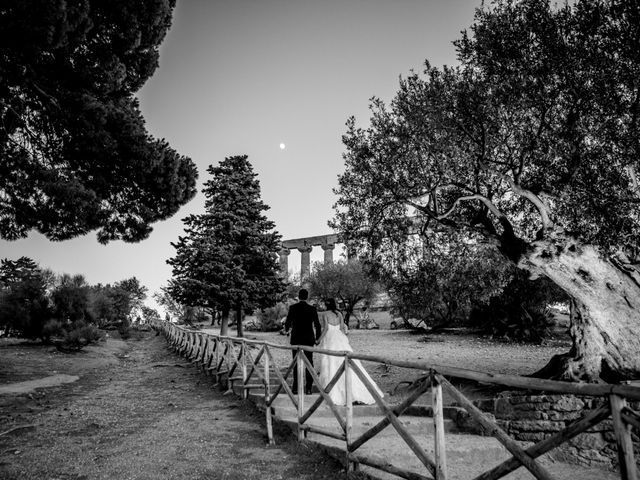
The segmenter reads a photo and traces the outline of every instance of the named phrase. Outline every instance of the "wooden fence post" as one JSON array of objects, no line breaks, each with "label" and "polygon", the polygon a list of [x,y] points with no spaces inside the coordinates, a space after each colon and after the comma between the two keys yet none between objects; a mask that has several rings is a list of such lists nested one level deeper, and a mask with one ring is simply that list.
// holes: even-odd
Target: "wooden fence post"
[{"label": "wooden fence post", "polygon": [[434,425],[434,443],[435,465],[435,480],[447,480],[447,475],[445,441],[443,399],[442,386],[433,373],[431,374],[433,419]]},{"label": "wooden fence post", "polygon": [[270,362],[268,348],[265,344],[265,348],[264,363],[264,377],[265,385],[264,389],[266,422],[268,442],[269,446],[274,444],[271,409],[270,400],[271,395],[270,392]]},{"label": "wooden fence post", "polygon": [[221,342],[219,336],[216,336],[214,342],[214,361],[215,369],[213,374],[215,378],[214,385],[216,387],[219,383],[219,370],[220,354]]},{"label": "wooden fence post", "polygon": [[622,397],[612,393],[609,398],[611,409],[611,415],[613,422],[614,430],[617,443],[620,471],[622,480],[637,480],[637,474],[630,428],[628,424],[623,421],[622,416],[622,411],[626,406],[626,400]]},{"label": "wooden fence post", "polygon": [[345,420],[345,430],[346,452],[346,459],[345,468],[347,475],[352,471],[356,470],[356,465],[350,459],[350,447],[352,442],[353,426],[353,398],[352,375],[350,360],[347,354],[345,354],[344,359],[345,407],[346,405]]},{"label": "wooden fence post", "polygon": [[225,339],[225,356],[224,360],[226,368],[226,380],[221,382],[222,386],[225,391],[229,391],[230,386],[231,382],[229,379],[230,375],[230,372],[232,368],[232,363],[231,359],[234,354],[233,345],[229,339]]},{"label": "wooden fence post", "polygon": [[296,365],[297,385],[298,389],[297,394],[298,398],[298,441],[304,440],[305,436],[305,433],[300,422],[302,418],[304,410],[304,397],[305,387],[304,383],[305,373],[305,366],[302,357],[305,353],[298,347],[296,357]]},{"label": "wooden fence post", "polygon": [[247,373],[246,350],[246,344],[243,338],[241,341],[241,365],[242,387],[242,398],[247,400],[248,396],[248,389],[245,387],[247,383]]}]

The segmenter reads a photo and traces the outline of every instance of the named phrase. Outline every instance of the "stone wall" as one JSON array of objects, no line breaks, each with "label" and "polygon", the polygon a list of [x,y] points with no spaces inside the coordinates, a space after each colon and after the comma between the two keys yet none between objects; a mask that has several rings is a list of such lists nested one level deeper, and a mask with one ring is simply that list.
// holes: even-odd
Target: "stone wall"
[{"label": "stone wall", "polygon": [[[569,395],[523,395],[518,392],[504,392],[493,400],[480,402],[479,407],[495,416],[497,423],[513,438],[520,441],[538,442],[562,430],[573,421],[582,417],[586,412],[602,405],[605,400],[600,398],[580,397]],[[555,459],[592,467],[614,469],[618,468],[617,448],[611,420],[607,419],[549,453]],[[636,459],[639,465],[640,440],[636,431],[631,430],[636,452]],[[637,411],[639,404],[629,405]]]}]

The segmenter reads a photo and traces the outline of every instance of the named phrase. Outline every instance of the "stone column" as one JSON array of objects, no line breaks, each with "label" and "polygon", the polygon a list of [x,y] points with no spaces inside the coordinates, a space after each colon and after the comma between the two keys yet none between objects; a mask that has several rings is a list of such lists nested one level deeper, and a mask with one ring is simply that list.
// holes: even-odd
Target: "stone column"
[{"label": "stone column", "polygon": [[300,277],[302,281],[309,276],[310,270],[310,254],[313,248],[312,246],[307,246],[305,247],[299,247],[298,250],[301,254],[301,266]]},{"label": "stone column", "polygon": [[323,249],[324,253],[324,265],[327,266],[333,264],[333,251],[335,247],[335,244],[328,244],[326,245],[322,245],[321,248]]},{"label": "stone column", "polygon": [[280,270],[282,275],[286,277],[287,275],[288,277],[288,257],[290,253],[290,249],[286,248],[283,247],[279,252],[279,256]]}]

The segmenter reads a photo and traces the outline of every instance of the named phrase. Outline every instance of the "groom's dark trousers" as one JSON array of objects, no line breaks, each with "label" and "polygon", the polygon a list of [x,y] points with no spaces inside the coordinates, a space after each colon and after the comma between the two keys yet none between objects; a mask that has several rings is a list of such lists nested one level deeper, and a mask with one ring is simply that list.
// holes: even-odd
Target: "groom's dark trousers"
[{"label": "groom's dark trousers", "polygon": [[[285,323],[285,330],[290,332],[290,341],[291,345],[299,345],[314,346],[321,333],[321,328],[316,309],[305,301],[301,301],[290,306]],[[304,387],[305,393],[311,393],[311,389],[313,382],[311,373],[305,368],[305,383]],[[298,387],[297,362],[294,367],[293,390],[297,393]],[[313,352],[303,351],[312,366],[313,364]],[[293,351],[293,358],[295,358],[297,352]]]}]

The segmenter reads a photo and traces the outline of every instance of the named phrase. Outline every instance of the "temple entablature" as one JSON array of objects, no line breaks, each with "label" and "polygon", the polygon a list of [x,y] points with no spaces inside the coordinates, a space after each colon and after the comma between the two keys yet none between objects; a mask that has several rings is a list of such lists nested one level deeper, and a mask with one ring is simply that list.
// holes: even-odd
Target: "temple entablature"
[{"label": "temple entablature", "polygon": [[282,248],[279,254],[279,260],[281,272],[285,275],[288,273],[288,257],[292,249],[297,249],[301,255],[301,262],[300,275],[302,279],[310,274],[310,257],[313,247],[320,246],[324,252],[324,264],[327,265],[333,263],[333,251],[337,243],[341,243],[340,237],[336,234],[329,234],[325,235],[297,238],[295,239],[290,239],[282,241]]}]

